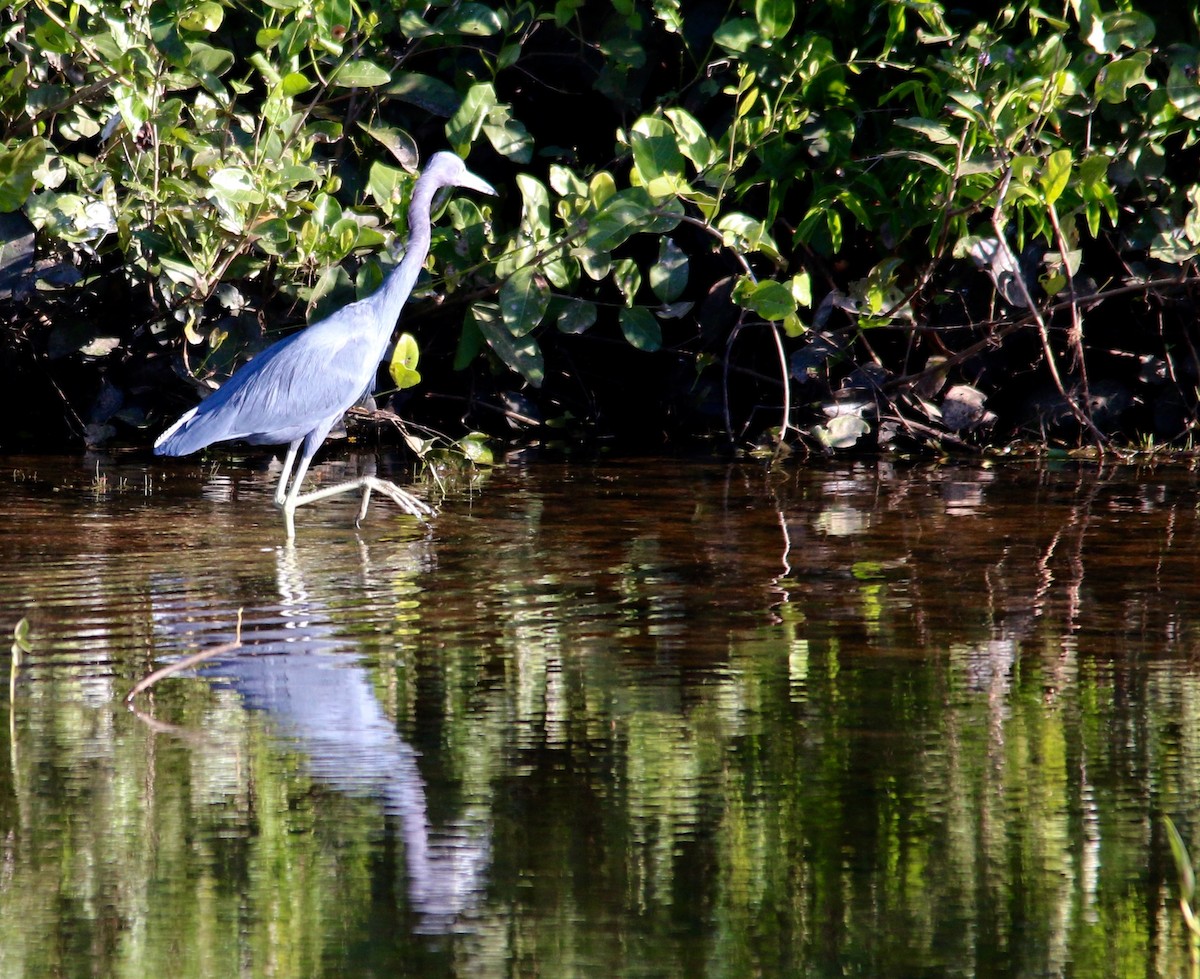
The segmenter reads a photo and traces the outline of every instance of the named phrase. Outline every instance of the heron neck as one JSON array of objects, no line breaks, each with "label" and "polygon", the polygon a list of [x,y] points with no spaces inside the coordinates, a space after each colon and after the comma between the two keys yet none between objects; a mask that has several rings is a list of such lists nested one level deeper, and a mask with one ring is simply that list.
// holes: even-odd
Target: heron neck
[{"label": "heron neck", "polygon": [[402,308],[412,291],[429,251],[431,239],[430,211],[435,188],[422,177],[416,181],[408,215],[409,233],[402,260],[388,275],[381,287],[384,293],[380,325],[389,337],[399,317]]}]

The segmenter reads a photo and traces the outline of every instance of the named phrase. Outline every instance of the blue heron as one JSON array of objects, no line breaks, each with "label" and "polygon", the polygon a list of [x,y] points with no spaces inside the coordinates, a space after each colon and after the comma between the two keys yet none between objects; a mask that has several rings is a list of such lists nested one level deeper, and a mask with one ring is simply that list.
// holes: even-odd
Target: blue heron
[{"label": "blue heron", "polygon": [[225,384],[178,420],[154,442],[156,455],[183,456],[217,442],[236,440],[263,445],[288,444],[274,503],[283,509],[288,540],[294,539],[295,508],[333,496],[362,490],[362,500],[356,525],[364,518],[373,489],[391,498],[408,513],[421,517],[433,512],[426,503],[389,482],[370,475],[304,494],[300,490],[311,459],[333,426],[348,409],[372,391],[378,366],[385,356],[395,324],[423,266],[431,243],[431,206],[436,191],[454,185],[494,195],[491,185],[469,171],[459,157],[449,152],[435,153],[415,183],[409,214],[409,234],[405,254],[375,293],[296,333],[277,341],[237,371]]}]

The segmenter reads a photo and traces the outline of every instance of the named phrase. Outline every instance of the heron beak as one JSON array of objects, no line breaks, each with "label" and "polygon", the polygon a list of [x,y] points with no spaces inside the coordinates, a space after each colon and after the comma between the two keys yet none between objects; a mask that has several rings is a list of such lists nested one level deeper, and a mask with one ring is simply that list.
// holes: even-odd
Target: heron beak
[{"label": "heron beak", "polygon": [[497,192],[488,182],[468,171],[462,175],[458,182],[459,186],[477,191],[492,196],[496,196]]}]

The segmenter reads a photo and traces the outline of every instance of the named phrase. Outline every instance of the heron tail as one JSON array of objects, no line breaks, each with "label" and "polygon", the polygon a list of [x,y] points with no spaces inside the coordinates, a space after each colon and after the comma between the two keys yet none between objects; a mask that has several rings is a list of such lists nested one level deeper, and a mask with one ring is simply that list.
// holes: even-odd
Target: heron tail
[{"label": "heron tail", "polygon": [[208,426],[196,422],[198,406],[187,412],[157,438],[154,444],[155,455],[174,456],[184,456],[203,448],[217,440],[205,431]]}]

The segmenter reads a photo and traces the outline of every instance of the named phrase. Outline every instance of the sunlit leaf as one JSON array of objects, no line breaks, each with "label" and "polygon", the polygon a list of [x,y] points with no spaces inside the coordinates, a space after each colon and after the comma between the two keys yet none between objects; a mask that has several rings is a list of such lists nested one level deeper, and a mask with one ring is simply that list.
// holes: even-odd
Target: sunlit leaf
[{"label": "sunlit leaf", "polygon": [[742,276],[735,285],[732,295],[733,300],[739,305],[757,314],[767,321],[778,321],[796,313],[797,303],[789,284],[769,279],[757,283],[749,276]]},{"label": "sunlit leaf", "polygon": [[1114,53],[1123,47],[1135,49],[1145,48],[1153,41],[1155,30],[1155,22],[1146,14],[1133,11],[1116,11],[1094,18],[1086,40],[1098,53],[1105,54]]},{"label": "sunlit leaf", "polygon": [[491,109],[482,127],[482,131],[495,150],[502,155],[518,163],[528,163],[532,157],[533,140],[523,123],[513,117],[509,105],[497,105]]},{"label": "sunlit leaf", "polygon": [[229,202],[236,204],[255,204],[265,201],[265,196],[255,183],[251,174],[242,167],[225,167],[213,172],[209,179],[211,185],[220,197]]},{"label": "sunlit leaf", "polygon": [[695,166],[699,170],[707,169],[717,158],[717,146],[698,120],[684,109],[676,107],[666,109],[664,114],[671,123],[678,137],[678,148]]},{"label": "sunlit leaf", "polygon": [[762,35],[769,39],[779,39],[786,36],[792,25],[795,15],[794,0],[755,0],[755,17]]},{"label": "sunlit leaf", "polygon": [[331,83],[336,86],[347,88],[373,88],[388,84],[391,79],[390,74],[383,68],[373,62],[366,60],[355,60],[342,65],[332,76]]},{"label": "sunlit leaf", "polygon": [[1142,85],[1152,89],[1156,87],[1154,82],[1145,74],[1150,65],[1151,57],[1149,51],[1135,51],[1126,57],[1115,60],[1106,65],[1096,76],[1095,89],[1097,97],[1111,104],[1123,104],[1129,96],[1127,91],[1134,86]]},{"label": "sunlit leaf", "polygon": [[477,432],[470,432],[459,440],[457,444],[459,448],[468,459],[476,465],[489,466],[494,465],[494,455],[489,442],[489,438],[485,433]]},{"label": "sunlit leaf", "polygon": [[1200,120],[1200,81],[1194,73],[1187,70],[1183,65],[1173,64],[1169,71],[1167,83],[1167,92],[1170,102],[1189,120]]},{"label": "sunlit leaf", "polygon": [[724,21],[713,34],[713,41],[733,54],[743,54],[758,44],[760,38],[758,24],[751,18],[732,18]]},{"label": "sunlit leaf", "polygon": [[368,175],[367,192],[379,205],[387,205],[399,202],[402,197],[403,188],[410,178],[405,171],[380,162],[375,160],[371,165]]},{"label": "sunlit leaf", "polygon": [[588,224],[588,233],[584,241],[585,247],[599,254],[609,253],[634,234],[641,232],[667,232],[677,225],[682,208],[676,209],[654,202],[644,189],[636,187],[617,192],[607,199]]},{"label": "sunlit leaf", "polygon": [[181,29],[191,31],[213,32],[219,28],[223,20],[224,11],[221,5],[211,0],[205,0],[181,12],[178,22]]},{"label": "sunlit leaf", "polygon": [[1050,154],[1039,178],[1047,204],[1054,204],[1068,185],[1072,168],[1072,155],[1069,150],[1063,149]]},{"label": "sunlit leaf", "polygon": [[421,377],[417,369],[419,358],[419,347],[414,337],[408,333],[403,333],[396,342],[389,365],[389,374],[399,390],[403,390],[414,386],[420,383]]},{"label": "sunlit leaf", "polygon": [[643,183],[648,185],[660,177],[683,174],[685,159],[679,147],[675,133],[665,120],[654,117],[641,117],[634,125],[630,133],[630,137],[635,165]]},{"label": "sunlit leaf", "polygon": [[956,146],[959,140],[957,136],[953,133],[941,122],[922,118],[902,118],[895,120],[894,125],[917,132],[935,144]]},{"label": "sunlit leaf", "polygon": [[[775,260],[782,260],[778,247],[768,233],[763,222],[743,213],[734,212],[724,215],[717,223],[717,228],[722,232],[726,246],[739,251],[760,251]],[[837,214],[832,209],[827,214]]]},{"label": "sunlit leaf", "polygon": [[822,444],[829,448],[838,449],[850,448],[871,429],[869,423],[856,413],[848,412],[831,417],[826,424],[814,426],[813,432]]},{"label": "sunlit leaf", "polygon": [[793,276],[790,283],[791,292],[797,304],[806,307],[812,308],[812,294],[811,277],[807,271],[803,271]]},{"label": "sunlit leaf", "polygon": [[31,627],[28,618],[21,618],[14,628],[14,646],[27,654],[33,652],[31,632]]},{"label": "sunlit leaf", "polygon": [[290,98],[303,94],[311,89],[314,83],[302,73],[294,71],[284,76],[281,81],[281,88],[284,95]]}]

